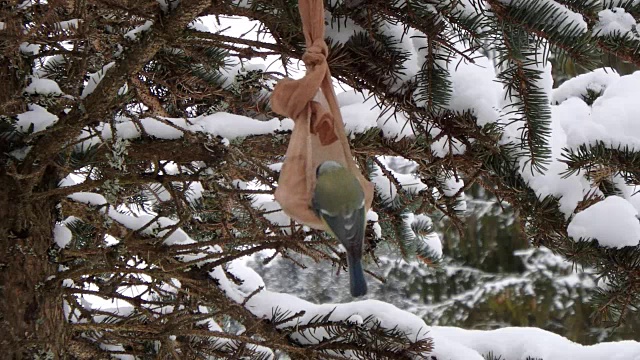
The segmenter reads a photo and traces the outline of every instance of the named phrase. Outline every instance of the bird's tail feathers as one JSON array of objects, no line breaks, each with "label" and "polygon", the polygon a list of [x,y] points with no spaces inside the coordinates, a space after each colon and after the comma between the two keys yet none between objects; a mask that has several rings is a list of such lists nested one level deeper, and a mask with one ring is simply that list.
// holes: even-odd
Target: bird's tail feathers
[{"label": "bird's tail feathers", "polygon": [[348,253],[347,255],[350,279],[350,289],[351,295],[355,297],[359,297],[365,295],[368,289],[367,284],[365,279],[361,261],[361,255]]}]

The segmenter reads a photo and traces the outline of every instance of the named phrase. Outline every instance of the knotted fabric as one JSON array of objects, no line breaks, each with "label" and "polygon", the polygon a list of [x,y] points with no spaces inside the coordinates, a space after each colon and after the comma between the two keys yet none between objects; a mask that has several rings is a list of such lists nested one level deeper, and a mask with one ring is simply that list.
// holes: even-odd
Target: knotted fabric
[{"label": "knotted fabric", "polygon": [[370,209],[373,197],[373,185],[366,180],[358,168],[352,156],[333,86],[327,62],[328,48],[324,40],[324,9],[322,0],[299,0],[299,7],[306,44],[306,51],[302,58],[307,68],[305,76],[298,80],[286,78],[279,81],[274,90],[271,99],[272,108],[276,113],[292,118],[295,124],[288,147],[275,194],[275,198],[287,215],[298,222],[317,229],[327,230],[324,224],[315,214],[311,208],[311,202],[315,185],[317,167],[325,161],[332,160],[340,163],[354,174],[359,181],[365,194],[365,210]]}]

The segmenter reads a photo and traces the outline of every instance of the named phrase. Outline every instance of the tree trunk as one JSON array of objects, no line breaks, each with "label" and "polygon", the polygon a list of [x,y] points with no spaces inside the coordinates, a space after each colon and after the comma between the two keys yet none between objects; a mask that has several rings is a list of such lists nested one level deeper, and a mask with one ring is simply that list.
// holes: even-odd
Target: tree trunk
[{"label": "tree trunk", "polygon": [[[29,201],[28,196],[31,186],[25,186],[6,173],[6,167],[0,170],[0,235],[0,353],[3,359],[31,359],[35,358],[50,359],[64,358],[63,350],[65,345],[64,316],[58,282],[47,283],[47,279],[56,274],[57,265],[49,261],[48,251],[53,244],[53,229],[55,222],[55,201],[49,200]],[[54,187],[57,182],[54,175],[44,176],[38,190]]]}]

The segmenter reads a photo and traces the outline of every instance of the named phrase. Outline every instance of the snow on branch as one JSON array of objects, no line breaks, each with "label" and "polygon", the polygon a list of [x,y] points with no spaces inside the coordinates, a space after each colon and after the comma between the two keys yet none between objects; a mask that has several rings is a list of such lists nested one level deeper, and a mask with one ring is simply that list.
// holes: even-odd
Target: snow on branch
[{"label": "snow on branch", "polygon": [[548,14],[542,18],[536,20],[545,20],[538,25],[546,26],[551,26],[561,28],[576,28],[583,32],[587,32],[587,25],[582,15],[571,10],[565,6],[553,0],[498,0],[502,3],[513,8],[518,9],[522,8],[527,9],[534,9],[542,11]]},{"label": "snow on branch", "polygon": [[575,343],[559,335],[536,328],[516,327],[508,327],[491,331],[472,330],[450,327],[433,327],[433,332],[441,336],[456,339],[459,343],[483,354],[492,353],[494,357],[505,359],[523,359],[564,360],[568,359],[597,360],[605,358],[612,360],[628,360],[640,358],[640,343],[633,341],[626,341],[607,343],[585,346]]},{"label": "snow on branch", "polygon": [[610,196],[602,201],[593,205],[579,213],[574,217],[568,227],[568,235],[574,239],[579,240],[597,239],[601,246],[614,247],[636,246],[640,244],[640,223],[638,220],[638,211],[631,203],[619,196]]},{"label": "snow on branch", "polygon": [[[348,322],[366,326],[370,328],[378,326],[388,329],[396,329],[413,341],[429,338],[433,340],[433,350],[415,354],[421,356],[428,354],[438,359],[483,359],[483,355],[492,354],[501,358],[512,359],[540,358],[546,360],[563,360],[577,356],[583,359],[599,359],[605,354],[616,354],[612,359],[623,360],[640,358],[640,342],[630,341],[583,346],[558,335],[536,328],[506,328],[489,331],[471,330],[449,327],[429,327],[420,319],[414,315],[389,304],[374,300],[368,300],[342,304],[328,304],[316,305],[287,294],[271,292],[265,289],[265,285],[261,278],[241,261],[236,261],[230,267],[228,271],[243,282],[238,286],[228,279],[220,267],[215,269],[209,274],[218,281],[222,290],[235,301],[242,304],[254,314],[264,319],[272,319],[278,313],[283,321],[277,323],[279,329],[294,329],[290,336],[302,344],[308,345],[321,343],[330,337],[330,332],[320,326],[310,326],[320,319],[331,322]],[[348,358],[351,352],[341,353]]]},{"label": "snow on branch", "polygon": [[626,12],[624,8],[615,8],[611,9],[604,9],[598,13],[598,21],[592,30],[595,36],[601,37],[604,36],[615,35],[634,38],[638,39],[637,23],[634,17],[630,14]]}]

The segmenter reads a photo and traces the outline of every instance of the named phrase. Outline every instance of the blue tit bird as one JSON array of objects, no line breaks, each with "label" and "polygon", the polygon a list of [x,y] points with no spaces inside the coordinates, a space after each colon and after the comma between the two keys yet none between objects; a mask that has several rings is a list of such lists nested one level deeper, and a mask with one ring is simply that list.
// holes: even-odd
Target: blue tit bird
[{"label": "blue tit bird", "polygon": [[326,161],[319,165],[316,171],[316,183],[312,200],[312,208],[315,213],[327,226],[331,235],[339,240],[346,249],[348,266],[350,275],[350,291],[352,296],[357,297],[367,294],[367,287],[362,266],[363,245],[365,230],[365,194],[359,181],[351,172],[338,162],[332,161]]}]

